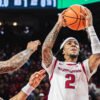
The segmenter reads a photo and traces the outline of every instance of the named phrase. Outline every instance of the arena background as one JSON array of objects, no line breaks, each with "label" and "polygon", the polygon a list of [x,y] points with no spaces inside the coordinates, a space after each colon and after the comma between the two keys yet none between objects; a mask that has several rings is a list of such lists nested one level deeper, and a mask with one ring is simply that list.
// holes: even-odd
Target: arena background
[{"label": "arena background", "polygon": [[[49,5],[40,5],[39,2],[33,7],[32,7],[28,4],[29,5],[24,5],[23,3],[18,6],[13,5],[13,2],[17,0],[15,0],[0,0],[0,60],[3,61],[8,59],[12,56],[25,49],[28,41],[39,39],[43,44],[43,42],[45,38],[56,22],[58,17],[57,14],[64,10],[66,8],[57,8],[57,4],[55,5],[52,4],[48,6]],[[14,95],[19,92],[22,87],[27,83],[30,75],[36,71],[42,69],[41,64],[41,45],[34,55],[32,55],[30,59],[22,68],[15,72],[7,74],[4,74],[0,75],[0,96],[7,100]],[[83,31],[73,31],[68,28],[62,28],[53,49],[54,53],[55,54],[59,48],[59,47],[61,43],[66,37],[71,36],[75,36],[80,42],[81,48],[82,46],[81,53],[82,51],[85,55],[85,57],[87,57],[91,55],[90,41],[88,40],[86,32],[82,30]],[[50,85],[49,84],[48,77],[46,77],[41,83],[38,88],[36,88],[28,99],[29,100],[46,100],[47,95],[49,90]],[[93,21],[96,32],[100,40],[100,0],[97,1],[99,2],[88,3],[90,4],[84,4],[86,7],[90,9],[93,14]],[[96,86],[98,91],[100,91],[99,89],[100,87],[100,78],[99,80],[100,74],[100,68],[98,68],[98,70],[96,74],[92,77],[92,81]],[[94,94],[90,94],[91,97],[94,98]],[[95,96],[100,95],[100,92],[97,93],[99,94],[95,95]],[[26,1],[24,0],[18,0],[19,1]],[[6,4],[8,1],[9,5]],[[42,1],[44,1],[43,0],[39,0]],[[97,100],[96,99],[92,99],[95,100]],[[26,2],[29,3],[31,2]],[[52,1],[54,0],[50,0]]]}]

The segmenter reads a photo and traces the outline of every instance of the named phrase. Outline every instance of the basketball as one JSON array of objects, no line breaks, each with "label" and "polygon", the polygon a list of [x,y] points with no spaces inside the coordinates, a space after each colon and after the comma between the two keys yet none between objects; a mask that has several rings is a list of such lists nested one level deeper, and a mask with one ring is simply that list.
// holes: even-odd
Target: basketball
[{"label": "basketball", "polygon": [[68,8],[69,9],[64,10],[63,15],[63,17],[65,25],[66,26],[73,30],[80,31],[78,30],[82,30],[86,28],[86,20],[88,20],[84,17],[87,15],[87,8],[81,5],[73,5]]}]

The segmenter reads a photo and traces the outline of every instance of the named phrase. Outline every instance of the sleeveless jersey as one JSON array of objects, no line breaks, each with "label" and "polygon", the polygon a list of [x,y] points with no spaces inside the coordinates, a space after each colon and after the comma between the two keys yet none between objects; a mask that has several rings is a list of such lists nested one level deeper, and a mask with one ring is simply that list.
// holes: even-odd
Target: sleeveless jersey
[{"label": "sleeveless jersey", "polygon": [[42,62],[43,69],[44,67],[47,72],[49,76],[51,86],[50,89],[48,97],[48,100],[89,100],[88,89],[88,81],[94,72],[92,73],[90,73],[88,62],[88,59],[84,60],[82,63],[66,62],[59,61],[54,57],[53,56],[53,60],[51,65],[50,65],[47,69],[43,63]]}]

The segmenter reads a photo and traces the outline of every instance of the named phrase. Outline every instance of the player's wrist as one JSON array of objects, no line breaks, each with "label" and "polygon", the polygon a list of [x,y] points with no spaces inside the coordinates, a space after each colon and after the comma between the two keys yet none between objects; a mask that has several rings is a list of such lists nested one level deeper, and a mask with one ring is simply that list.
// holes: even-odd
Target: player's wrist
[{"label": "player's wrist", "polygon": [[87,26],[86,30],[89,34],[91,36],[92,35],[96,35],[96,33],[93,25],[92,25],[88,27]]},{"label": "player's wrist", "polygon": [[87,28],[87,30],[89,30],[94,29],[93,25],[89,25]]},{"label": "player's wrist", "polygon": [[35,50],[28,48],[26,50],[27,52],[31,52],[29,53],[31,54],[35,52]]},{"label": "player's wrist", "polygon": [[62,28],[63,27],[62,22],[59,21],[55,24],[59,25],[59,28]]},{"label": "player's wrist", "polygon": [[21,89],[28,97],[34,89],[29,83]]},{"label": "player's wrist", "polygon": [[93,26],[91,26],[87,28],[87,31],[89,35],[89,37],[91,41],[92,54],[95,54],[100,53],[100,42],[96,34],[95,30]]},{"label": "player's wrist", "polygon": [[63,27],[63,21],[61,19],[57,19],[59,20],[55,23],[60,26],[59,27],[59,28]]}]

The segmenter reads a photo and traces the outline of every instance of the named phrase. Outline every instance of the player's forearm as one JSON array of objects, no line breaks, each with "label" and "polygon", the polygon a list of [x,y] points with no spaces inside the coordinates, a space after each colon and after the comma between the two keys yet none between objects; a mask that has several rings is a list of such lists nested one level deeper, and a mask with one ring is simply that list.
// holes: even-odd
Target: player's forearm
[{"label": "player's forearm", "polygon": [[21,90],[18,94],[11,98],[9,99],[12,100],[26,100],[28,96],[22,91]]},{"label": "player's forearm", "polygon": [[43,46],[43,48],[48,48],[52,49],[56,39],[61,28],[62,27],[60,23],[58,22],[57,22],[54,27],[48,35],[45,40]]},{"label": "player's forearm", "polygon": [[17,70],[18,69],[25,64],[31,55],[32,55],[33,51],[29,49],[27,49],[17,54],[8,60],[6,61],[1,61],[0,64],[0,74],[5,73],[6,73]]},{"label": "player's forearm", "polygon": [[[26,100],[27,98],[31,93],[34,89],[33,85],[32,87],[29,83],[25,85],[18,94],[11,98],[10,100]],[[33,80],[31,83],[33,83],[35,81]],[[32,77],[32,79],[33,79],[33,78]],[[35,83],[35,85],[36,85],[36,84]]]},{"label": "player's forearm", "polygon": [[97,36],[93,26],[91,26],[87,28],[87,31],[90,38],[91,44],[92,54],[89,59],[89,63],[90,69],[91,72],[95,70],[97,70],[97,69],[100,64],[100,42]]},{"label": "player's forearm", "polygon": [[99,39],[96,34],[95,30],[93,26],[91,26],[86,29],[88,30],[86,30],[89,36],[91,43],[92,53],[95,54],[100,54],[100,43]]}]

